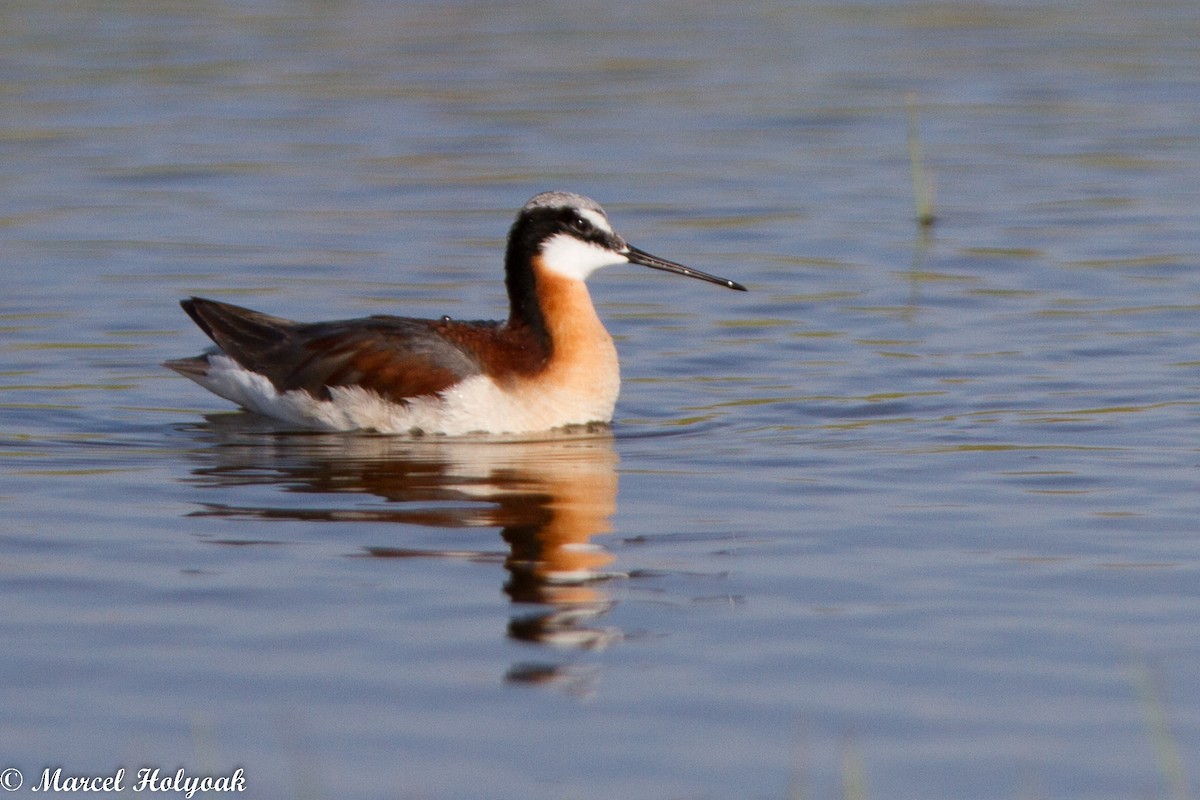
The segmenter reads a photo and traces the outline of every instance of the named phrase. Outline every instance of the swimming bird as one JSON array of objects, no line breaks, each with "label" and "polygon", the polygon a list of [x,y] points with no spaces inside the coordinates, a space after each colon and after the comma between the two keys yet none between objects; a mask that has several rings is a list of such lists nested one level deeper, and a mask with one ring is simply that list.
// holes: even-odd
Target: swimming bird
[{"label": "swimming bird", "polygon": [[504,275],[511,308],[506,322],[380,316],[302,324],[230,304],[195,297],[181,301],[182,307],[216,346],[196,357],[167,361],[164,365],[245,409],[307,428],[332,431],[363,430],[402,434],[531,433],[596,422],[611,423],[621,379],[613,340],[597,316],[584,281],[595,269],[627,262],[746,291],[743,285],[651,255],[627,243],[614,229],[599,203],[578,194],[554,190],[536,195],[521,208],[508,234]]}]

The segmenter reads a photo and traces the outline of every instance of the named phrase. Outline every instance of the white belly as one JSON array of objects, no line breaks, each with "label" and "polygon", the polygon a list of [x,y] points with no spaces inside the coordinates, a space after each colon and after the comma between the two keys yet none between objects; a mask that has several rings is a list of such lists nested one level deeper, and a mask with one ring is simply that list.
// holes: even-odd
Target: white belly
[{"label": "white belly", "polygon": [[369,430],[392,434],[428,434],[461,435],[471,433],[522,434],[593,422],[611,422],[619,389],[619,375],[615,368],[594,370],[589,375],[575,375],[572,380],[520,381],[503,387],[485,375],[470,377],[436,396],[415,398],[403,404],[390,401],[371,391],[356,387],[331,387],[329,400],[319,400],[304,391],[278,392],[266,377],[244,369],[226,355],[210,355],[207,374],[192,378],[210,391],[251,411],[307,428],[332,431]]}]

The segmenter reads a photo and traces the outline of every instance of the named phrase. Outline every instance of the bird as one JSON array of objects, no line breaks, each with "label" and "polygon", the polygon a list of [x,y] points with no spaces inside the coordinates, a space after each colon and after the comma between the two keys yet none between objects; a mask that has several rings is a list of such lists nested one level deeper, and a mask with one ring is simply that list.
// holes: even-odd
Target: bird
[{"label": "bird", "polygon": [[298,322],[227,303],[196,297],[181,300],[182,308],[215,345],[198,356],[167,361],[163,365],[245,409],[306,429],[416,435],[531,434],[594,424],[611,424],[621,383],[615,344],[596,313],[584,280],[597,269],[626,262],[745,291],[742,284],[669,261],[632,246],[616,232],[601,206],[589,197],[563,190],[538,193],[521,208],[509,231],[504,261],[509,313],[506,321],[463,321],[450,318],[424,319],[386,315],[311,323]]}]

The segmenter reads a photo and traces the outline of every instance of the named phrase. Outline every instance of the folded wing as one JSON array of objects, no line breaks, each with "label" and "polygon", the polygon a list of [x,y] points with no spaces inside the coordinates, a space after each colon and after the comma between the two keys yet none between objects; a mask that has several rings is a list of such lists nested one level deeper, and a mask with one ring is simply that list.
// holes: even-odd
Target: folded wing
[{"label": "folded wing", "polygon": [[[319,323],[299,323],[230,304],[193,297],[180,304],[223,353],[246,369],[265,376],[278,391],[303,390],[318,399],[329,399],[331,386],[360,386],[395,402],[437,393],[482,371],[479,356],[467,345],[474,339],[485,339],[495,334],[495,323],[453,323],[459,335],[447,337],[438,321],[385,316]],[[205,374],[208,356],[168,361],[166,365],[189,377]],[[472,329],[473,336],[461,336],[464,324]]]}]

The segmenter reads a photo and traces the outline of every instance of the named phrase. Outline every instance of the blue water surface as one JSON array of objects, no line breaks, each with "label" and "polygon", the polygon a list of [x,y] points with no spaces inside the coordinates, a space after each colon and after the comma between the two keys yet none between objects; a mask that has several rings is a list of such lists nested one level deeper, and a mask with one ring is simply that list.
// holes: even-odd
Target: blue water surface
[{"label": "blue water surface", "polygon": [[[1200,49],[1200,13],[1193,2],[645,3],[306,2],[13,2],[0,8],[0,585],[1,767],[21,770],[23,798],[49,768],[86,776],[149,767],[219,777],[241,767],[254,798],[1190,798],[1200,763],[1200,333]],[[528,196],[552,187],[596,197],[628,240],[656,254],[747,283],[747,295],[628,266],[602,271],[589,284],[621,353],[624,385],[613,429],[511,442],[298,433],[244,413],[157,365],[206,346],[175,301],[196,293],[307,321],[386,313],[475,319],[505,314],[500,258],[508,224]],[[922,228],[916,198],[928,194],[936,224]]]}]

